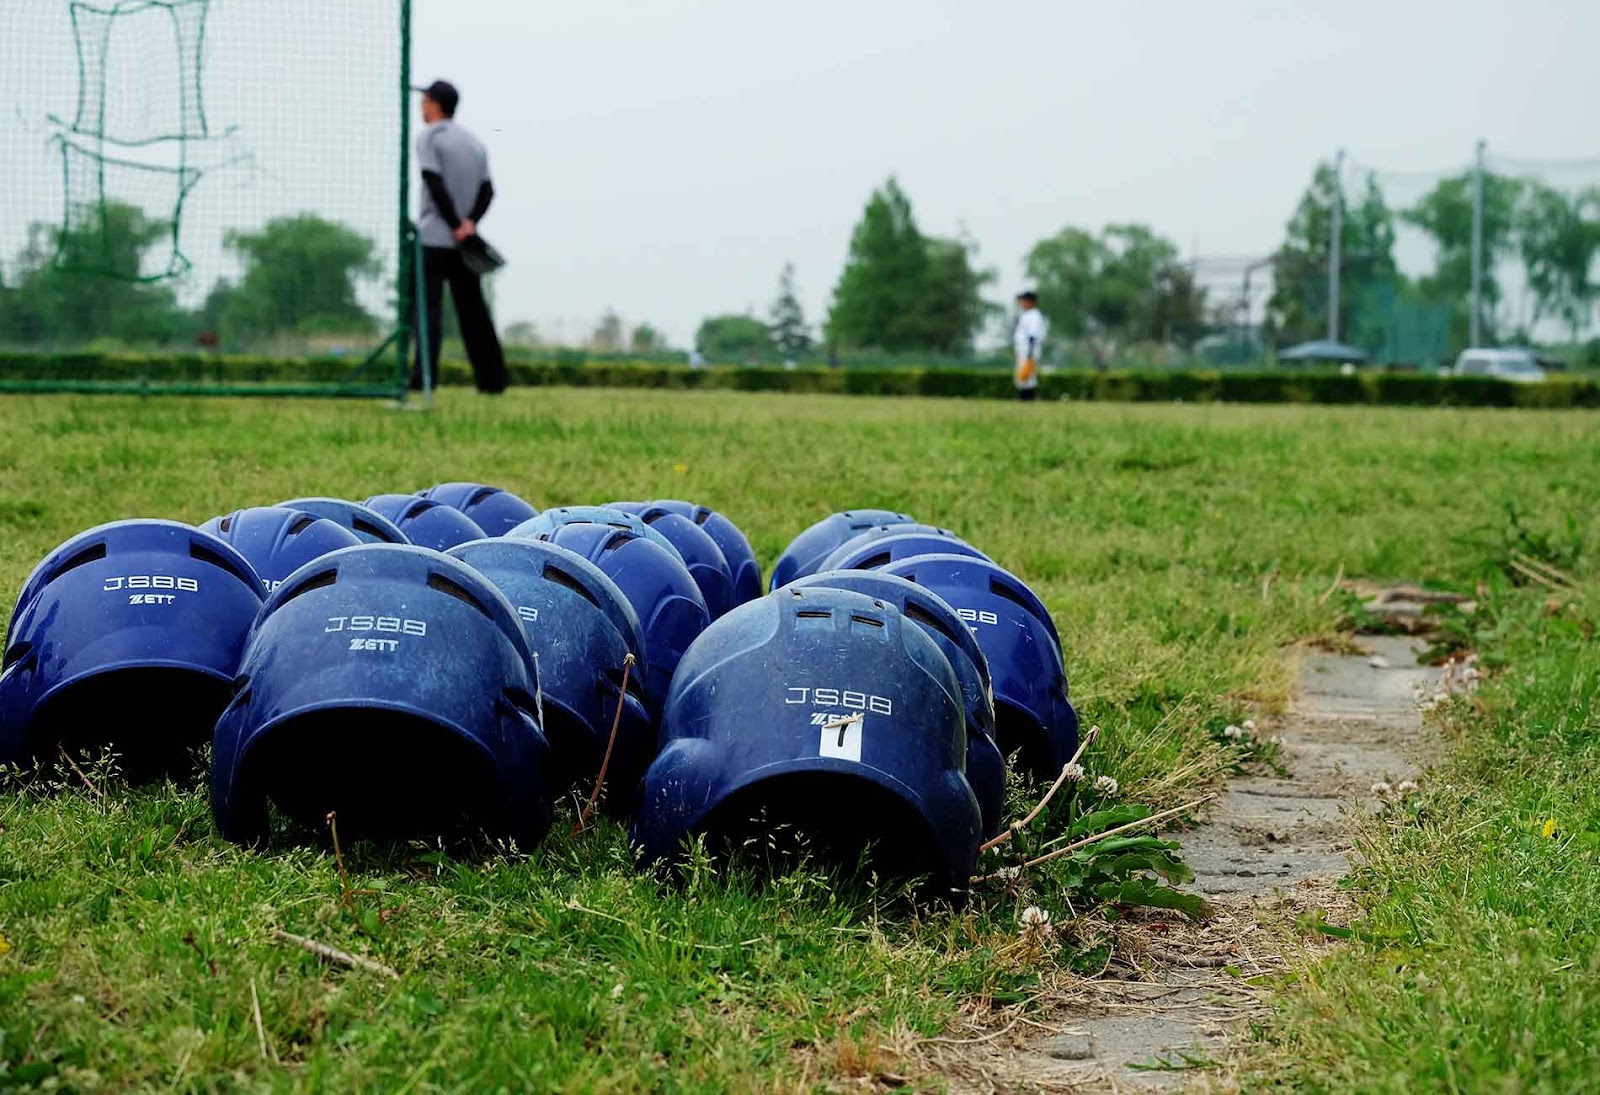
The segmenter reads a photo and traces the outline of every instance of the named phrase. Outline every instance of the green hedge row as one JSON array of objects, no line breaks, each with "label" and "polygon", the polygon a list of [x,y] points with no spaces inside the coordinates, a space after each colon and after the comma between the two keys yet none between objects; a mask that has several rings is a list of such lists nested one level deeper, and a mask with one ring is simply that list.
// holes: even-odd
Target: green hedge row
[{"label": "green hedge row", "polygon": [[[1372,404],[1436,406],[1600,407],[1600,382],[1586,378],[1554,377],[1541,384],[1523,385],[1490,378],[1370,371],[1347,376],[1336,371],[1132,370],[1083,370],[1054,371],[1041,378],[1041,398],[1116,401]],[[512,384],[724,390],[1013,399],[1015,395],[1008,369],[767,367],[713,367],[700,369],[631,363],[558,364],[549,362],[511,362]],[[439,380],[446,386],[471,384],[471,371],[466,362],[446,359]]]},{"label": "green hedge row", "polygon": [[[1116,401],[1369,404],[1435,406],[1600,407],[1600,380],[1555,376],[1541,384],[1520,385],[1489,378],[1369,371],[1346,376],[1335,371],[1061,370],[1042,377],[1041,398]],[[1013,399],[1014,395],[1008,370],[935,368],[715,367],[705,368],[621,361],[598,362],[512,360],[509,364],[513,385],[724,390]],[[0,352],[0,385],[13,389],[35,382],[85,385],[149,383],[202,391],[209,386],[330,386],[351,391],[394,386],[392,358],[365,365],[346,359],[297,359],[192,355]],[[471,385],[471,370],[465,362],[448,358],[439,373],[442,386]]]}]

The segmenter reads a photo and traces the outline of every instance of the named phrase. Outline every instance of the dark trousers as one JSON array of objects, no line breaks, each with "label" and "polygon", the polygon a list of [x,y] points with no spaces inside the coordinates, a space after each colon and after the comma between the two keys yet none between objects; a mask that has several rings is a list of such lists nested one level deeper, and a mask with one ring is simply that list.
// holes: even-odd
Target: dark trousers
[{"label": "dark trousers", "polygon": [[1037,400],[1038,392],[1037,388],[1018,388],[1017,393],[1019,399],[1025,402]]},{"label": "dark trousers", "polygon": [[[479,390],[488,393],[501,393],[507,386],[508,376],[503,353],[482,288],[481,279],[468,269],[456,248],[423,247],[423,252],[429,361],[433,383],[437,387],[442,339],[443,288],[449,283],[462,338]],[[410,386],[414,391],[422,388],[421,356],[414,359]]]}]

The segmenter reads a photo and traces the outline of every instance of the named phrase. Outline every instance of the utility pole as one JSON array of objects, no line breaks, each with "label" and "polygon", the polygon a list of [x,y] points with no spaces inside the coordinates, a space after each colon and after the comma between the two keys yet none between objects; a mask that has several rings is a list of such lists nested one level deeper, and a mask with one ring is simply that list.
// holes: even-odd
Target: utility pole
[{"label": "utility pole", "polygon": [[1475,348],[1480,346],[1483,249],[1483,217],[1485,140],[1480,139],[1477,143],[1473,178],[1471,252],[1471,289],[1469,346]]},{"label": "utility pole", "polygon": [[1340,279],[1343,209],[1342,186],[1342,167],[1346,151],[1341,149],[1337,153],[1334,168],[1332,208],[1328,276],[1328,310],[1327,337],[1329,342],[1338,342],[1339,336]]}]

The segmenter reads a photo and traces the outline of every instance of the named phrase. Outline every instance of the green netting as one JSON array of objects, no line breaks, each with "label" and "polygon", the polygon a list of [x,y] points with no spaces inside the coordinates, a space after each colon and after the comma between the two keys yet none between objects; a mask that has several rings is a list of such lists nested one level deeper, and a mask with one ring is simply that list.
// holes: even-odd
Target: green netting
[{"label": "green netting", "polygon": [[[411,292],[405,219],[409,5],[407,0],[284,0],[272,4],[231,0],[0,0],[0,160],[8,183],[0,211],[0,347],[39,351],[30,374],[27,355],[8,354],[0,378],[6,387],[70,379],[53,373],[65,352],[82,349],[140,354],[217,353],[349,361],[328,387],[397,391],[404,385],[403,336]],[[75,387],[101,378],[74,376]]]}]

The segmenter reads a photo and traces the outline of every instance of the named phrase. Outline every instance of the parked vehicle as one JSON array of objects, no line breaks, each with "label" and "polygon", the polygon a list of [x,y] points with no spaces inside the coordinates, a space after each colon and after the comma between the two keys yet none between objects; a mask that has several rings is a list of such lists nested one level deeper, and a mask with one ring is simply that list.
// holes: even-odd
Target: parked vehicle
[{"label": "parked vehicle", "polygon": [[1545,380],[1547,374],[1532,352],[1519,349],[1468,349],[1458,356],[1453,372],[1457,376],[1485,376],[1498,378],[1517,383],[1538,383]]}]

